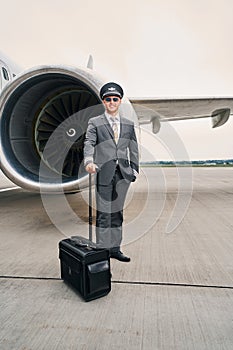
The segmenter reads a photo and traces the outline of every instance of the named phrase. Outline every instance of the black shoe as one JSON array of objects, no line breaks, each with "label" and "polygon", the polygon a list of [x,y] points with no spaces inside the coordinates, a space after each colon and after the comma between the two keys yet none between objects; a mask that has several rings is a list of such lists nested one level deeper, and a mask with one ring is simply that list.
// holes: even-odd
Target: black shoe
[{"label": "black shoe", "polygon": [[121,251],[119,251],[111,253],[111,258],[113,258],[123,262],[130,262],[130,258],[124,255]]}]

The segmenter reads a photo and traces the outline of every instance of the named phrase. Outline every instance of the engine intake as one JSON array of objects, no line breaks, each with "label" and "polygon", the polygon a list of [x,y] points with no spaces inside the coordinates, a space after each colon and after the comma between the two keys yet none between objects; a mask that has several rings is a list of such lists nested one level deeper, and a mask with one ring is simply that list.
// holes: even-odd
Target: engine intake
[{"label": "engine intake", "polygon": [[[82,187],[82,181],[86,174],[83,168],[83,143],[86,129],[89,118],[99,114],[103,112],[103,106],[97,92],[104,83],[90,71],[85,69],[53,67],[40,67],[26,72],[12,81],[2,93],[0,101],[0,125],[1,135],[0,139],[1,165],[3,172],[16,184],[30,190],[41,191],[76,191]],[[51,140],[51,136],[56,131],[56,138]],[[45,153],[46,146],[50,147],[50,151]]]}]

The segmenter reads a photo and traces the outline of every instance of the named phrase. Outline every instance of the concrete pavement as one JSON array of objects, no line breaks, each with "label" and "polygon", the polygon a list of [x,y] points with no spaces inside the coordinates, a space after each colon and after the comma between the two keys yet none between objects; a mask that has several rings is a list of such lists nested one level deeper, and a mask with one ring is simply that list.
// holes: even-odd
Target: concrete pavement
[{"label": "concrete pavement", "polygon": [[[120,349],[198,349],[233,349],[233,237],[232,233],[233,225],[232,209],[233,205],[232,168],[193,168],[191,201],[183,220],[172,233],[166,233],[167,223],[174,210],[178,192],[182,192],[184,200],[190,193],[190,178],[179,188],[179,177],[175,168],[165,168],[161,170],[153,168],[144,168],[137,182],[132,187],[125,212],[125,245],[122,250],[131,257],[132,261],[128,264],[112,260],[112,292],[107,296],[88,303],[83,302],[77,293],[60,280],[59,262],[57,244],[68,234],[87,234],[87,220],[88,210],[85,192],[72,195],[66,197],[70,207],[75,214],[66,215],[66,210],[59,202],[59,196],[50,197],[51,207],[56,203],[55,213],[46,213],[40,195],[17,189],[0,193],[1,242],[0,249],[0,301],[0,345],[1,349]],[[147,221],[152,221],[147,231],[143,232]],[[150,183],[150,195],[146,192]],[[148,213],[140,217],[144,209]]]}]

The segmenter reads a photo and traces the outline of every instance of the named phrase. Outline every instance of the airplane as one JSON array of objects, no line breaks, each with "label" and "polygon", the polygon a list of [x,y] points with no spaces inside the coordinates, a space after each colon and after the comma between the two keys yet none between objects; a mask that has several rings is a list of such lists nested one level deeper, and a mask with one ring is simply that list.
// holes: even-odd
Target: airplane
[{"label": "airplane", "polygon": [[[99,96],[99,89],[107,82],[96,73],[93,68],[93,59],[90,54],[86,68],[57,65],[51,65],[35,67],[16,74],[10,68],[5,59],[0,59],[0,86],[1,90],[0,101],[0,167],[4,174],[15,184],[29,191],[53,193],[60,192],[69,193],[76,192],[88,186],[88,176],[83,167],[83,146],[86,128],[89,118],[103,112],[103,105]],[[211,117],[213,128],[219,127],[227,122],[233,110],[233,98],[143,98],[123,97],[122,107],[128,118],[133,120],[137,126],[150,123],[155,134],[160,131],[161,123],[172,121]]]}]

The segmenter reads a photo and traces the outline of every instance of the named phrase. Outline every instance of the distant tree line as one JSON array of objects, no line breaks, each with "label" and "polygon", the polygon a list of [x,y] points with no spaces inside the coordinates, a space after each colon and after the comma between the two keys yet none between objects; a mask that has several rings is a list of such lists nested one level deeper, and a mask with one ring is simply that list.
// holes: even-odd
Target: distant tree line
[{"label": "distant tree line", "polygon": [[219,160],[203,160],[179,161],[156,161],[140,162],[141,165],[150,166],[174,166],[188,166],[197,165],[208,166],[220,165],[225,166],[223,165],[233,166],[233,159],[223,159]]}]

